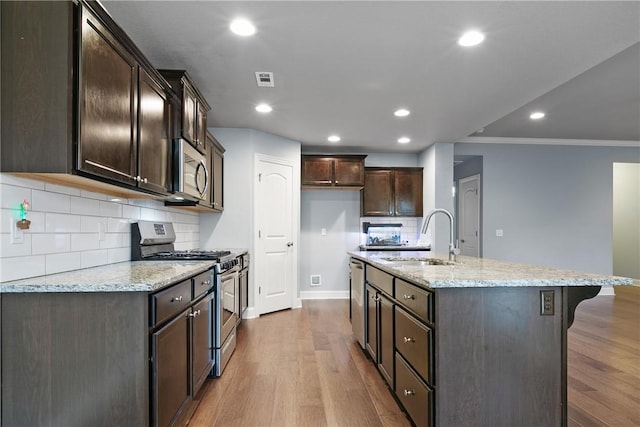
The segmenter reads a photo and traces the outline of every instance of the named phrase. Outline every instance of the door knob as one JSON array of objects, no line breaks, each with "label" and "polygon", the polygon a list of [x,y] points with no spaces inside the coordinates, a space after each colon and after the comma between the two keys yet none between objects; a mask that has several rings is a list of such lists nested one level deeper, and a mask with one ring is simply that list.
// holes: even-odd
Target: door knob
[{"label": "door knob", "polygon": [[293,246],[293,242],[287,242],[287,247],[289,247]]}]

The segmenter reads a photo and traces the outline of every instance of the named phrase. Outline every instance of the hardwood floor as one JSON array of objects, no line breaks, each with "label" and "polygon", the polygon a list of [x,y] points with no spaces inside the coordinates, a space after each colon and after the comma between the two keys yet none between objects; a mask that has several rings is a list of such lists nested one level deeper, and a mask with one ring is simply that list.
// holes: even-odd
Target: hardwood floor
[{"label": "hardwood floor", "polygon": [[637,295],[621,293],[615,296],[598,296],[591,300],[583,301],[576,310],[575,320],[568,334],[568,405],[569,427],[609,426],[613,427],[640,426],[640,299]]},{"label": "hardwood floor", "polygon": [[[348,300],[304,300],[302,309],[282,311],[244,322],[238,332],[238,347],[221,378],[207,381],[198,397],[200,402],[189,424],[193,427],[344,426],[410,426],[409,421],[399,408],[378,372],[354,341],[348,319]],[[614,426],[640,426],[640,299],[602,296],[580,303],[568,337],[568,365],[569,427]]]}]

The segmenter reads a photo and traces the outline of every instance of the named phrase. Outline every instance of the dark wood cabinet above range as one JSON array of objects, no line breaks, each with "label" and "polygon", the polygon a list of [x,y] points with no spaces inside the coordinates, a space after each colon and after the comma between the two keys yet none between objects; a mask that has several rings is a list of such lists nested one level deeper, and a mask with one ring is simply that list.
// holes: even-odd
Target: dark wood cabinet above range
[{"label": "dark wood cabinet above range", "polygon": [[194,146],[195,148],[204,153],[205,149],[207,129],[207,114],[211,109],[209,105],[197,88],[189,74],[184,70],[171,70],[161,69],[159,71],[171,85],[181,101],[179,107],[176,111],[177,123],[177,132],[176,137],[182,137]]},{"label": "dark wood cabinet above range", "polygon": [[100,5],[93,1],[61,1],[57,2],[0,2],[2,23],[2,108],[3,114],[1,164],[3,172],[42,174],[70,185],[106,188],[102,183],[113,184],[125,189],[165,196],[171,192],[171,175],[170,104],[179,102],[168,83],[147,60],[142,53]]},{"label": "dark wood cabinet above range", "polygon": [[364,163],[365,155],[303,155],[301,169],[301,184],[303,189],[336,188],[359,189],[365,184]]},{"label": "dark wood cabinet above range", "polygon": [[365,171],[365,183],[361,193],[361,216],[398,216],[421,217],[423,213],[423,168],[395,168],[367,167]]}]

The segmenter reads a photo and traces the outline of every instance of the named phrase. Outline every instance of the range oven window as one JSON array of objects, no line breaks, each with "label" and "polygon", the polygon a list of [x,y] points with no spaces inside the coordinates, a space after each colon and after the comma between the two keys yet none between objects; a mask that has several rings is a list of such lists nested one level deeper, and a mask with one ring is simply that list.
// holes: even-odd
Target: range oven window
[{"label": "range oven window", "polygon": [[[221,298],[222,324],[225,325],[229,322],[236,322],[237,318],[236,307],[236,283],[237,274],[235,271],[230,274],[223,274],[221,282],[222,286]],[[222,337],[223,339],[227,337]]]}]

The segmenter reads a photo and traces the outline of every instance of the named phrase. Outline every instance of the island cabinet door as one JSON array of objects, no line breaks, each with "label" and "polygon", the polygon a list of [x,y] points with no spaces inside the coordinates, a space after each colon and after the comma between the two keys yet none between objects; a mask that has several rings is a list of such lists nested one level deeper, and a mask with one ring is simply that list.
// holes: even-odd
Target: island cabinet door
[{"label": "island cabinet door", "polygon": [[378,368],[389,385],[393,390],[394,384],[394,325],[393,321],[394,313],[394,303],[389,299],[379,292],[379,337]]},{"label": "island cabinet door", "polygon": [[365,293],[366,301],[366,314],[365,347],[373,361],[377,363],[378,341],[377,342],[378,337],[377,314],[378,310],[377,299],[377,290],[373,287],[367,284]]},{"label": "island cabinet door", "polygon": [[183,312],[168,324],[152,335],[152,389],[153,397],[152,402],[153,426],[162,427],[169,426],[179,414],[184,404],[189,400],[189,368],[188,364],[189,322],[191,307]]}]

